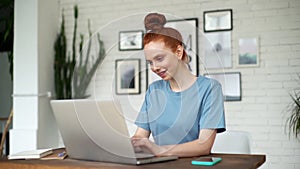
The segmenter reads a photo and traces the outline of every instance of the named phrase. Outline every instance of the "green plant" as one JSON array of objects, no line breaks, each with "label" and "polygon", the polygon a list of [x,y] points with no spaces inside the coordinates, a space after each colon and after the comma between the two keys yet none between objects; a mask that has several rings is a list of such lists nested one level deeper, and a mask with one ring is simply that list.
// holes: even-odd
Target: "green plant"
[{"label": "green plant", "polygon": [[[2,11],[6,11],[5,15],[4,13],[0,15],[0,22],[3,27],[2,28],[0,34],[0,47],[1,51],[7,51],[8,53],[8,58],[10,65],[10,69],[9,69],[11,77],[11,80],[13,80],[13,33],[14,13],[14,0],[1,0],[0,5],[1,12]],[[3,28],[3,32],[2,30]]]},{"label": "green plant", "polygon": [[[88,97],[86,93],[87,88],[99,64],[104,60],[105,55],[104,42],[100,39],[100,35],[98,32],[97,37],[99,48],[98,55],[96,59],[90,60],[90,52],[92,44],[92,33],[90,27],[90,22],[88,22],[89,39],[85,58],[82,51],[84,42],[84,37],[81,33],[80,37],[79,50],[79,63],[77,63],[76,58],[76,40],[77,30],[78,8],[76,4],[74,7],[74,27],[72,45],[72,56],[70,56],[70,52],[67,52],[67,44],[65,32],[65,25],[64,15],[62,15],[62,20],[60,32],[57,36],[54,47],[55,49],[54,74],[55,78],[55,91],[57,99],[70,99],[74,98],[76,99]],[[92,66],[88,65],[92,62]]]},{"label": "green plant", "polygon": [[[296,90],[293,95],[290,95],[292,99],[292,103],[289,105],[288,109],[287,109],[289,113],[291,113],[286,122],[286,126],[288,126],[289,130],[289,137],[292,132],[294,134],[297,139],[300,133],[300,92]],[[298,75],[299,80],[300,79],[300,75]]]}]

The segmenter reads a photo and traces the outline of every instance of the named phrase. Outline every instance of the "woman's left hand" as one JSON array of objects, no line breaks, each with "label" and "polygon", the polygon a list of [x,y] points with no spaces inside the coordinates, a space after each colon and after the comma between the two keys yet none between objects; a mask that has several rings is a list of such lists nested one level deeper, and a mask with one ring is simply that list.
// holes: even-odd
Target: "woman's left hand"
[{"label": "woman's left hand", "polygon": [[155,155],[156,156],[167,156],[166,151],[167,153],[167,148],[166,148],[163,146],[159,146],[154,143],[147,138],[138,138],[134,137],[133,139],[132,137],[132,143],[135,148],[137,147],[142,149],[145,152],[149,152]]}]

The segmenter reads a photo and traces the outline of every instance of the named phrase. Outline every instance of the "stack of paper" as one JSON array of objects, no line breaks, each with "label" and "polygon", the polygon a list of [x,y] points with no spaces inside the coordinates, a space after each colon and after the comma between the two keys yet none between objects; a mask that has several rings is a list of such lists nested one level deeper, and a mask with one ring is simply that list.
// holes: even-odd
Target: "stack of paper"
[{"label": "stack of paper", "polygon": [[24,151],[14,154],[8,156],[8,158],[9,160],[14,159],[38,159],[46,156],[53,153],[52,149],[37,149],[39,150],[34,150]]}]

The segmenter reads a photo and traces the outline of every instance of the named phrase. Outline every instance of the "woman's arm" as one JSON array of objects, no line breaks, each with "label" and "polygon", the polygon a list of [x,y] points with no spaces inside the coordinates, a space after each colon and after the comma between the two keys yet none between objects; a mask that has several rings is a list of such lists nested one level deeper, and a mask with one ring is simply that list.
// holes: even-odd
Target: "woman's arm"
[{"label": "woman's arm", "polygon": [[133,138],[133,143],[134,147],[140,147],[148,149],[149,151],[158,156],[169,156],[188,157],[204,155],[205,155],[209,154],[213,145],[216,134],[216,130],[210,129],[204,129],[200,130],[199,138],[196,140],[189,142],[175,145],[159,146],[152,142],[148,139],[144,137],[145,138]]},{"label": "woman's arm", "polygon": [[182,144],[165,146],[166,149],[167,147],[167,151],[161,155],[165,155],[170,156],[175,155],[181,157],[188,157],[195,156],[206,155],[210,154],[214,141],[216,134],[216,130],[207,129],[204,129],[200,130],[199,138],[196,140]]},{"label": "woman's arm", "polygon": [[133,137],[131,138],[149,138],[150,134],[150,131],[144,129],[140,127],[138,127]]}]

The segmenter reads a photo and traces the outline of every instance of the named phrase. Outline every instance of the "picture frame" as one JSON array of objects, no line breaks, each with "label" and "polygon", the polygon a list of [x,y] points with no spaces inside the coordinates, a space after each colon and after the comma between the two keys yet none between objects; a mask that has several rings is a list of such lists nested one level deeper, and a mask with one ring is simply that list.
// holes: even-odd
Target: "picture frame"
[{"label": "picture frame", "polygon": [[140,59],[119,59],[115,60],[115,81],[116,94],[120,94],[118,95],[125,94],[140,94],[141,91],[140,86],[140,79],[141,81],[140,72]]},{"label": "picture frame", "polygon": [[[198,18],[186,18],[184,19],[168,20],[166,24],[165,23],[165,27],[169,27],[173,28],[177,30],[181,33],[183,39],[184,45],[185,50],[190,59],[188,66],[190,70],[195,76],[199,76],[198,67],[198,49]],[[146,82],[147,87],[154,81],[162,78],[160,78],[160,77],[151,71],[150,65],[146,64],[147,74],[147,84]]]},{"label": "picture frame", "polygon": [[119,51],[139,50],[143,49],[143,30],[134,30],[132,31],[120,31],[119,34]]},{"label": "picture frame", "polygon": [[248,38],[239,38],[238,43],[237,67],[255,67],[259,66],[259,38],[257,37],[252,37]]},{"label": "picture frame", "polygon": [[224,98],[224,101],[241,101],[242,97],[241,82],[241,73],[239,72],[227,72],[223,73],[214,73],[204,74],[205,77],[211,78],[216,80],[221,84]]},{"label": "picture frame", "polygon": [[231,42],[231,33],[230,31],[227,31],[223,32],[216,32],[206,33],[205,36],[206,38],[204,42],[204,64],[205,68],[210,69],[217,69],[230,68],[232,67],[232,63]]},{"label": "picture frame", "polygon": [[225,31],[229,31],[233,29],[232,14],[232,9],[223,9],[221,10],[216,10],[208,11],[204,11],[203,16],[203,21],[204,19],[203,26],[204,32],[208,32]]}]

